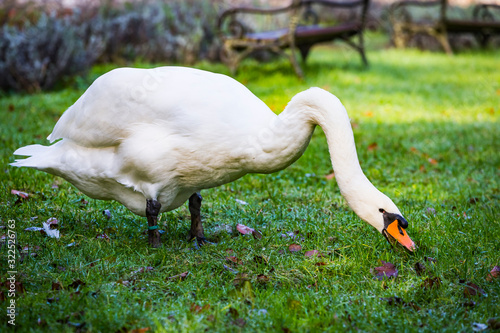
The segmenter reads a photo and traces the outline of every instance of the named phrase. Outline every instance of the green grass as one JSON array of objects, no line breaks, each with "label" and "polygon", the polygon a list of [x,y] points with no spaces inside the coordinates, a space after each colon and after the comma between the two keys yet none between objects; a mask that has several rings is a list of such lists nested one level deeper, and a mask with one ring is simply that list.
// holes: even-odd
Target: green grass
[{"label": "green grass", "polygon": [[[472,324],[499,317],[500,282],[486,280],[489,270],[500,264],[499,191],[500,155],[500,72],[498,68],[499,51],[463,52],[454,56],[410,50],[379,49],[369,52],[370,69],[362,69],[358,55],[342,47],[314,49],[306,67],[307,80],[297,81],[288,62],[279,60],[266,64],[245,60],[236,78],[279,113],[293,95],[313,85],[328,89],[343,101],[352,119],[359,156],[367,177],[398,204],[410,224],[408,231],[420,248],[414,255],[389,246],[383,237],[349,210],[334,181],[324,179],[331,169],[324,132],[317,130],[305,155],[287,170],[271,175],[250,175],[220,188],[203,191],[203,216],[206,236],[218,244],[197,250],[186,240],[190,215],[186,206],[160,216],[164,246],[157,250],[147,247],[146,222],[116,203],[90,200],[69,184],[39,171],[9,167],[15,148],[32,143],[44,143],[59,115],[81,95],[92,80],[114,66],[98,66],[87,76],[58,91],[32,95],[2,95],[0,102],[1,123],[0,226],[13,218],[19,246],[40,246],[35,255],[17,259],[17,278],[27,291],[16,299],[17,309],[16,325],[19,331],[76,331],[84,323],[83,331],[110,332],[147,328],[157,331],[312,331],[472,331]],[[57,217],[62,237],[57,240],[23,229],[40,225],[50,217]],[[380,265],[380,259],[394,263],[400,273],[396,279],[376,281],[369,269]],[[263,239],[237,235],[234,227],[239,222],[262,231]],[[465,298],[464,291],[467,281],[479,285],[487,295]],[[7,279],[7,245],[2,246],[0,281]],[[18,203],[11,189],[28,191],[31,198]],[[196,67],[226,73],[225,66],[203,63]],[[306,258],[303,252],[315,249],[325,254],[323,258]],[[428,278],[438,277],[442,283],[436,288],[425,288]],[[406,304],[391,305],[385,298],[399,296]],[[302,251],[294,254],[287,250],[291,243],[300,243]],[[183,281],[167,279],[188,270],[189,274]],[[419,276],[414,264],[423,262],[427,270]],[[295,240],[280,235],[292,231],[300,232]],[[236,256],[243,264],[228,263],[226,256]],[[104,232],[110,237],[110,242],[94,238]],[[62,283],[63,290],[51,290],[54,282]],[[113,216],[108,220],[101,212],[108,208]],[[139,268],[150,266],[154,270],[136,273]],[[239,275],[232,274],[224,265],[237,269]],[[226,232],[224,225],[233,226],[233,233]],[[240,205],[234,199],[242,199],[250,204]],[[70,286],[78,279],[86,285]],[[0,328],[8,326],[2,317]],[[204,309],[197,312],[193,303]],[[424,258],[436,258],[433,264]]]}]

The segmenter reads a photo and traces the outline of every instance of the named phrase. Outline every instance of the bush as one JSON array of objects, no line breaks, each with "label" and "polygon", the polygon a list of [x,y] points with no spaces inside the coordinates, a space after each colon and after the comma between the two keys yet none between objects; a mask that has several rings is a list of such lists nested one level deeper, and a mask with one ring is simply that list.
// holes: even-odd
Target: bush
[{"label": "bush", "polygon": [[[0,89],[33,92],[52,88],[61,78],[84,72],[97,61],[105,62],[125,60],[132,61],[138,58],[144,61],[157,62],[171,62],[191,64],[200,59],[218,60],[218,44],[215,37],[215,27],[217,19],[218,5],[206,0],[173,1],[168,3],[154,2],[134,3],[119,7],[107,5],[99,7],[77,7],[70,10],[61,8],[40,10],[39,6],[34,4],[15,7],[16,0],[10,0],[10,6],[0,8],[0,52]],[[23,13],[26,19],[22,21]]]},{"label": "bush", "polygon": [[10,89],[31,92],[52,88],[57,81],[64,76],[68,76],[83,72],[89,68],[101,54],[104,48],[103,39],[92,33],[94,28],[91,22],[81,25],[74,25],[70,17],[60,18],[42,13],[37,22],[23,27],[4,25],[0,31],[0,88],[4,90]]}]

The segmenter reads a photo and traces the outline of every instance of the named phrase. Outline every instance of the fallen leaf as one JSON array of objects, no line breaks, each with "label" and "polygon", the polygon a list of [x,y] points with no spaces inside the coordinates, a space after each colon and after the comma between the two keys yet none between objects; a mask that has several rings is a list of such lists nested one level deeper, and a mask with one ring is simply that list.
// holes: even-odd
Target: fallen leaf
[{"label": "fallen leaf", "polygon": [[61,283],[59,282],[53,282],[52,285],[52,290],[63,290],[63,287]]},{"label": "fallen leaf", "polygon": [[496,318],[491,318],[487,320],[487,322],[489,326],[492,330],[496,330],[500,329],[500,319]]},{"label": "fallen leaf", "polygon": [[262,234],[254,229],[242,224],[237,224],[237,227],[236,227],[239,232],[244,235],[247,234],[252,234],[256,239],[260,239],[262,238]]},{"label": "fallen leaf", "polygon": [[441,284],[441,281],[439,277],[437,277],[431,278],[429,277],[425,279],[421,286],[422,288],[427,289],[439,288]]},{"label": "fallen leaf", "polygon": [[328,265],[324,262],[317,262],[316,261],[315,266],[323,266]]},{"label": "fallen leaf", "polygon": [[469,199],[469,203],[472,204],[476,204],[480,201],[477,197],[473,197]]},{"label": "fallen leaf", "polygon": [[148,327],[145,328],[133,329],[129,331],[126,332],[128,333],[144,333],[150,331],[150,328]]},{"label": "fallen leaf", "polygon": [[11,190],[11,194],[16,195],[21,199],[27,199],[29,198],[29,194],[25,192],[17,190],[13,190],[15,189]]},{"label": "fallen leaf", "polygon": [[367,150],[369,151],[373,151],[377,149],[378,149],[378,143],[376,142],[372,142],[374,143],[369,144]]},{"label": "fallen leaf", "polygon": [[500,278],[500,266],[494,266],[493,268],[488,275],[486,279],[488,281],[494,281],[492,280],[496,279]]},{"label": "fallen leaf", "polygon": [[242,260],[239,259],[235,256],[229,256],[225,258],[226,260],[226,261],[235,263],[241,265],[242,265]]},{"label": "fallen leaf", "polygon": [[264,283],[268,282],[271,279],[267,276],[262,274],[257,276],[257,281]]},{"label": "fallen leaf", "polygon": [[130,281],[128,280],[124,280],[120,279],[115,283],[120,284],[124,286],[127,287],[130,285]]},{"label": "fallen leaf", "polygon": [[463,293],[465,297],[484,296],[486,296],[486,292],[481,288],[475,284],[471,282],[467,282],[466,286]]},{"label": "fallen leaf", "polygon": [[415,270],[418,276],[422,275],[426,270],[425,265],[419,262],[418,261],[415,265]]},{"label": "fallen leaf", "polygon": [[233,324],[237,326],[242,327],[246,325],[246,321],[242,318],[238,318],[233,321]]},{"label": "fallen leaf", "polygon": [[476,303],[474,301],[470,300],[470,301],[462,303],[462,307],[463,306],[467,308],[471,308],[475,307]]},{"label": "fallen leaf", "polygon": [[385,278],[390,278],[394,277],[394,278],[398,276],[398,271],[395,267],[395,265],[389,262],[381,261],[382,265],[383,266],[376,267],[370,271],[376,276],[374,278],[379,280],[383,280]]},{"label": "fallen leaf", "polygon": [[239,313],[235,308],[231,307],[230,307],[227,314],[228,315],[234,318],[238,318],[239,317]]},{"label": "fallen leaf", "polygon": [[79,279],[78,279],[74,281],[70,284],[68,286],[75,289],[79,288],[80,286],[84,286],[87,284]]},{"label": "fallen leaf", "polygon": [[437,160],[436,160],[432,158],[428,158],[428,162],[433,165],[434,165],[438,164]]},{"label": "fallen leaf", "polygon": [[333,171],[329,174],[325,175],[325,177],[327,180],[331,180],[335,178],[335,173]]},{"label": "fallen leaf", "polygon": [[306,251],[304,255],[307,257],[317,256],[318,257],[323,257],[323,256],[319,251],[315,250],[309,250],[311,251]]},{"label": "fallen leaf", "polygon": [[302,250],[302,249],[301,245],[297,244],[291,244],[289,247],[289,251],[292,252],[297,252]]},{"label": "fallen leaf", "polygon": [[190,311],[193,313],[197,313],[197,314],[208,310],[210,309],[210,305],[209,304],[205,304],[203,307],[196,304],[197,303],[192,303],[191,308],[190,306]]},{"label": "fallen leaf", "polygon": [[94,238],[98,239],[102,239],[108,241],[110,240],[109,236],[105,233],[103,233],[98,235]]},{"label": "fallen leaf", "polygon": [[166,278],[169,280],[172,280],[177,279],[182,281],[183,280],[188,276],[189,272],[190,271],[185,271],[187,272],[184,272],[180,274]]}]

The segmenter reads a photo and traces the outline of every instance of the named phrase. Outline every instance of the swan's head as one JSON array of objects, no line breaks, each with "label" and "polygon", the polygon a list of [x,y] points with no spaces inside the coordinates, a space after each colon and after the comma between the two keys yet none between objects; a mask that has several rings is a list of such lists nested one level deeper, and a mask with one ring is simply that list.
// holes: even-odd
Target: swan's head
[{"label": "swan's head", "polygon": [[415,244],[404,230],[408,227],[408,223],[392,200],[380,191],[373,187],[367,190],[361,195],[356,196],[356,200],[348,200],[349,204],[359,217],[373,226],[392,244],[398,242],[410,251],[414,251],[416,248]]}]

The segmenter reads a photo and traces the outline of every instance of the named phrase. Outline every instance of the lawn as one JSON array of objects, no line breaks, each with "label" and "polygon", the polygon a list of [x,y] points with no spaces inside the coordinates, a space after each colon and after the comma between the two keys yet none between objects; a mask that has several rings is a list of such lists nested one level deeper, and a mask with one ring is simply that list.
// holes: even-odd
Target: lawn
[{"label": "lawn", "polygon": [[[264,64],[250,60],[243,63],[236,78],[279,114],[293,95],[314,85],[338,95],[351,116],[360,162],[369,180],[395,201],[411,225],[406,229],[419,248],[413,255],[398,247],[392,248],[378,232],[350,211],[338,190],[335,179],[326,179],[331,172],[326,139],[318,127],[305,154],[288,169],[271,175],[248,175],[233,183],[203,192],[202,214],[207,237],[216,244],[196,249],[186,238],[190,223],[187,205],[160,217],[163,246],[156,250],[147,246],[146,221],[116,203],[92,200],[65,181],[35,170],[10,168],[15,148],[32,143],[48,143],[44,140],[63,111],[75,101],[95,78],[115,66],[96,66],[90,74],[52,92],[29,95],[0,94],[1,142],[0,234],[7,234],[7,226],[15,224],[18,246],[16,264],[18,287],[16,299],[16,328],[20,331],[48,331],[131,332],[160,331],[190,332],[199,331],[381,331],[466,332],[500,325],[500,279],[488,275],[500,261],[500,186],[500,90],[499,51],[464,51],[452,57],[440,53],[376,48],[368,53],[370,68],[361,68],[359,56],[343,47],[333,49],[326,47],[313,50],[306,68],[306,81],[297,80],[288,62],[279,60]],[[37,231],[24,231],[30,227],[39,227],[51,217],[58,219],[59,239],[48,237]],[[374,278],[374,268],[382,265],[382,261],[393,263],[399,272],[396,277],[381,280]],[[263,236],[260,240],[235,230],[238,223],[257,229]],[[1,282],[8,278],[7,245],[2,245]],[[228,70],[220,64],[198,63],[196,67],[226,74]],[[4,282],[3,312],[10,302]],[[27,200],[11,193],[12,189],[28,193]],[[323,256],[305,256],[308,250],[318,250]],[[290,252],[291,244],[300,244],[301,251]],[[7,318],[0,320],[0,329],[7,328]],[[132,66],[152,66],[140,63]]]}]

